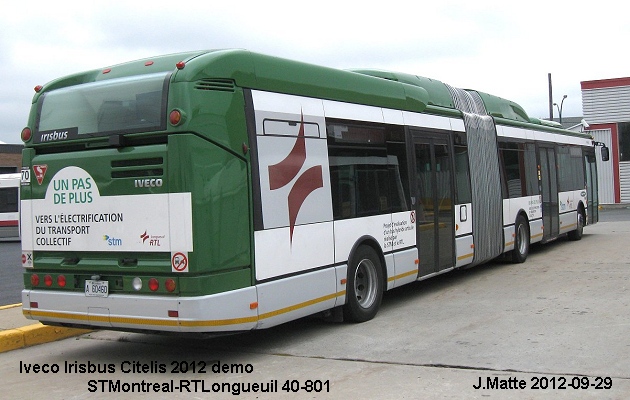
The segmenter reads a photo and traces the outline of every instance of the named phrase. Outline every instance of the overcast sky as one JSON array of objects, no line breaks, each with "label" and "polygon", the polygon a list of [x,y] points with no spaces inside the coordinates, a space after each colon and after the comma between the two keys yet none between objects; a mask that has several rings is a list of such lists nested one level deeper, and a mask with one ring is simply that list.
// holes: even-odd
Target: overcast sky
[{"label": "overcast sky", "polygon": [[3,8],[0,19],[0,142],[20,143],[19,133],[26,124],[34,87],[64,75],[157,55],[193,50],[225,48],[239,48],[337,68],[376,68],[410,73],[440,80],[457,87],[475,89],[519,102],[532,117],[548,118],[548,73],[552,73],[554,101],[560,102],[564,93],[568,96],[563,105],[563,117],[582,116],[580,81],[630,76],[627,45],[630,33],[627,17],[630,6],[620,1],[545,1],[535,0],[516,2],[501,0],[453,1],[297,1],[132,1],[16,1]]}]

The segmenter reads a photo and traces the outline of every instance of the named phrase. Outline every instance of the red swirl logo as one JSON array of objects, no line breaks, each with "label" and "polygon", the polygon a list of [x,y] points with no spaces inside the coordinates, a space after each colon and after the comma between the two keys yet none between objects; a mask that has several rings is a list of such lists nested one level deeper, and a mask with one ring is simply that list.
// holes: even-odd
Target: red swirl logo
[{"label": "red swirl logo", "polygon": [[[277,190],[287,185],[298,175],[306,160],[306,142],[304,132],[304,124],[303,115],[301,115],[300,127],[296,141],[292,149],[285,159],[278,163],[268,167],[270,190]],[[310,193],[323,186],[323,180],[322,165],[317,165],[308,169],[301,174],[292,186],[287,199],[288,203],[290,230],[290,239],[292,243],[294,229],[298,214],[304,202]]]}]

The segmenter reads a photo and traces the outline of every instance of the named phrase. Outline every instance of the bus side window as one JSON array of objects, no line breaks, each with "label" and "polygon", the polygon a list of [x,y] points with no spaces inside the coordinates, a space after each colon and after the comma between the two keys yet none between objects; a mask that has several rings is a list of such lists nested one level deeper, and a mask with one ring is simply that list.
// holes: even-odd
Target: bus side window
[{"label": "bus side window", "polygon": [[534,144],[530,143],[519,143],[505,142],[500,144],[500,158],[502,165],[502,172],[505,182],[504,184],[505,198],[516,198],[526,196],[538,195],[537,165]]},{"label": "bus side window", "polygon": [[333,208],[333,215],[335,219],[353,218],[408,210],[407,199],[409,195],[406,150],[404,139],[404,128],[400,126],[390,126],[378,124],[369,124],[352,121],[333,120],[327,122],[327,127]]},{"label": "bus side window", "polygon": [[454,138],[455,179],[456,200],[457,204],[464,204],[471,203],[472,199],[470,177],[469,157],[467,145],[467,138],[465,132],[456,132]]},{"label": "bus side window", "polygon": [[[408,211],[410,206],[408,200],[410,198],[409,191],[409,179],[407,165],[407,151],[405,142],[396,142],[387,142],[388,165],[389,171],[389,183],[390,181],[389,195],[391,204],[392,212]],[[388,133],[388,138],[391,136]]]}]

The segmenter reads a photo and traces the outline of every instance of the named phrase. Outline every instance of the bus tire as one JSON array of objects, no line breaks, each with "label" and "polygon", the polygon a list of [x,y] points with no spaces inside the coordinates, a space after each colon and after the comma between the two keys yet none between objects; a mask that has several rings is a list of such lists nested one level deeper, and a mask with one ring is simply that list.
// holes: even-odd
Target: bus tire
[{"label": "bus tire", "polygon": [[518,215],[515,222],[515,231],[514,248],[511,253],[512,262],[517,263],[521,263],[525,262],[529,252],[530,242],[530,234],[529,225],[526,219],[522,215]]},{"label": "bus tire", "polygon": [[582,236],[583,236],[583,232],[585,221],[584,212],[582,207],[581,206],[578,210],[577,217],[577,227],[575,230],[568,232],[568,239],[572,241],[576,241],[581,240]]},{"label": "bus tire", "polygon": [[378,311],[382,300],[384,284],[383,271],[380,259],[372,247],[365,245],[361,245],[357,249],[348,267],[348,272],[346,296],[346,303],[343,308],[344,320],[355,322],[364,322],[374,318]]}]

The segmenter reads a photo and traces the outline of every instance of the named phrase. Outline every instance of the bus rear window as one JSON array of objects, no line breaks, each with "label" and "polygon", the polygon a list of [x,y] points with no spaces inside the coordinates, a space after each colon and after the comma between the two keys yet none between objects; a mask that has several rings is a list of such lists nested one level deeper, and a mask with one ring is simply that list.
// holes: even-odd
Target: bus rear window
[{"label": "bus rear window", "polygon": [[67,87],[46,93],[40,100],[37,131],[42,134],[37,138],[44,142],[48,132],[68,132],[68,139],[75,135],[88,134],[103,134],[137,132],[164,130],[166,123],[166,93],[168,73],[160,73],[108,80]]}]

